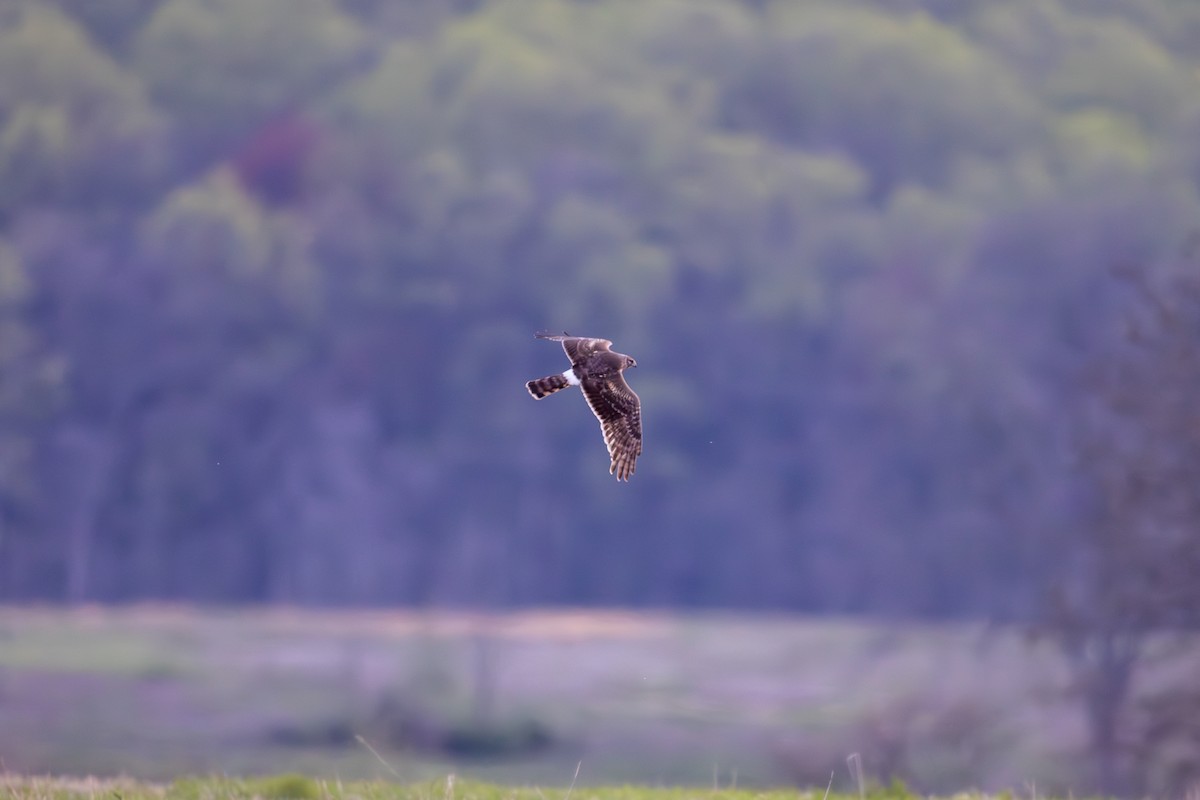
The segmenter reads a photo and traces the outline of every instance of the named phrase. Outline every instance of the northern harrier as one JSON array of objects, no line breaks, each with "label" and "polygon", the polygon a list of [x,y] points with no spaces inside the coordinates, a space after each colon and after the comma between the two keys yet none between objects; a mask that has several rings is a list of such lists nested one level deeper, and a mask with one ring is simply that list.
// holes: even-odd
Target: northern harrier
[{"label": "northern harrier", "polygon": [[636,460],[642,451],[642,432],[639,397],[626,383],[622,373],[626,368],[638,366],[634,358],[611,350],[610,340],[560,335],[536,334],[537,338],[561,342],[571,365],[565,372],[527,382],[526,388],[536,400],[570,386],[579,385],[592,411],[599,420],[611,460],[610,471],[619,480],[628,480],[635,470]]}]

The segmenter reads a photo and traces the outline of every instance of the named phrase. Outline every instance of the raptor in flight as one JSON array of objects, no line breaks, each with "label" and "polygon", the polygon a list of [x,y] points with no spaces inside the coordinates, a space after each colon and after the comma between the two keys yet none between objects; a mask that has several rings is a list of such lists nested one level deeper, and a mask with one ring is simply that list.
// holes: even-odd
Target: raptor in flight
[{"label": "raptor in flight", "polygon": [[579,385],[592,411],[599,420],[611,460],[610,471],[619,480],[628,480],[635,470],[637,457],[642,453],[642,430],[639,398],[626,382],[622,373],[626,368],[638,366],[634,358],[611,350],[611,341],[603,339],[570,336],[538,334],[536,338],[560,342],[572,366],[562,373],[530,381],[525,386],[534,398],[540,399],[569,386]]}]

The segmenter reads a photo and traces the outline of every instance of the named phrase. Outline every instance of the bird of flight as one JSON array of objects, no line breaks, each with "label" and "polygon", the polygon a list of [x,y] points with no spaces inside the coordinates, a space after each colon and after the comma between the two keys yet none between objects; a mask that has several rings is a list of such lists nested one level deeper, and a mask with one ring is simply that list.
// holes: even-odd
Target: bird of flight
[{"label": "bird of flight", "polygon": [[564,331],[564,335],[535,334],[538,339],[561,342],[571,365],[565,372],[527,382],[526,388],[536,400],[570,386],[579,385],[592,411],[599,420],[611,460],[610,471],[619,480],[628,480],[635,470],[637,457],[642,453],[642,430],[639,398],[626,382],[622,374],[625,369],[637,366],[635,358],[610,350],[612,342],[604,339],[569,336]]}]

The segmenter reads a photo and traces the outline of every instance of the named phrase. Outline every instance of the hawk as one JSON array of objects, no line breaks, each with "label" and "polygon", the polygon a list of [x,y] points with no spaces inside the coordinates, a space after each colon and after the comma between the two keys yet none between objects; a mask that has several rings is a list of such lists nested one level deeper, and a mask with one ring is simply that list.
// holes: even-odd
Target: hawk
[{"label": "hawk", "polygon": [[639,396],[627,384],[622,374],[625,369],[638,366],[632,357],[611,350],[611,341],[603,339],[569,336],[565,331],[563,335],[536,334],[536,338],[560,342],[572,366],[563,372],[527,382],[526,388],[535,399],[540,399],[569,386],[579,385],[591,409],[599,421],[611,460],[610,471],[618,481],[627,480],[635,472],[636,460],[642,451],[642,432]]}]

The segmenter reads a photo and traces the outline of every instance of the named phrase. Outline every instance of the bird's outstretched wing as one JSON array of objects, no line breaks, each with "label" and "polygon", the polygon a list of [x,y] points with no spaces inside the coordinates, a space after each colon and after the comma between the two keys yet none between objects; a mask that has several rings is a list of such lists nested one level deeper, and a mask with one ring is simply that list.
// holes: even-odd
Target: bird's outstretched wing
[{"label": "bird's outstretched wing", "polygon": [[538,333],[535,338],[553,341],[561,342],[567,356],[573,364],[596,352],[610,350],[612,342],[605,339],[571,336],[567,334],[559,335],[553,335]]},{"label": "bird's outstretched wing", "polygon": [[587,402],[600,423],[611,461],[609,474],[615,474],[617,480],[628,480],[636,469],[636,460],[642,451],[642,429],[639,398],[626,382],[621,373],[615,373],[603,378],[585,378],[581,387]]}]

